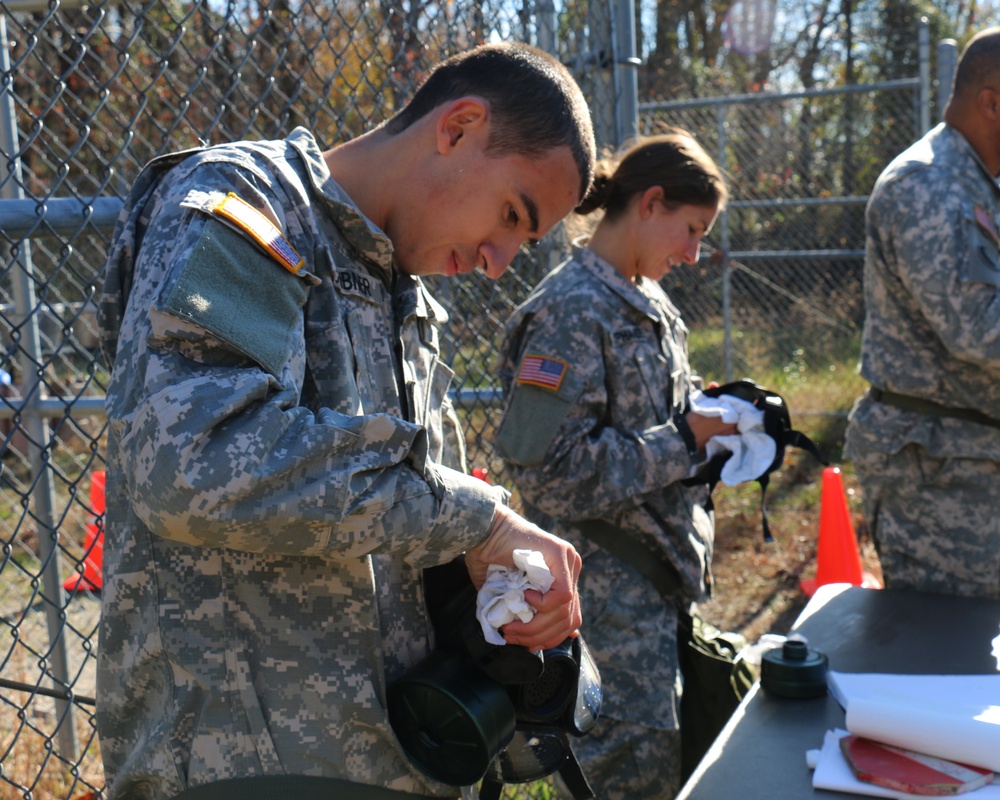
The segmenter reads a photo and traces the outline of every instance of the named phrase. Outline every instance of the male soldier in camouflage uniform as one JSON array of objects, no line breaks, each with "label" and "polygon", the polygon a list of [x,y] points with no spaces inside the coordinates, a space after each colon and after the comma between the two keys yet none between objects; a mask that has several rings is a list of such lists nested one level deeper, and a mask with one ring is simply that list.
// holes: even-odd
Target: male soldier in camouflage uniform
[{"label": "male soldier in camouflage uniform", "polygon": [[873,387],[856,404],[848,426],[845,454],[856,466],[864,493],[866,517],[877,547],[887,587],[976,596],[1000,597],[1000,250],[1000,193],[995,178],[1000,172],[1000,27],[977,34],[961,54],[944,122],[894,160],[877,181],[866,212],[865,323],[860,371]]},{"label": "male soldier in camouflage uniform", "polygon": [[418,276],[483,270],[496,279],[525,240],[543,235],[580,200],[592,178],[594,146],[588,111],[570,74],[546,54],[523,46],[497,44],[456,56],[435,70],[408,107],[386,125],[325,153],[304,128],[279,141],[224,145],[157,159],[141,174],[123,209],[108,265],[102,305],[103,344],[114,368],[107,398],[109,426],[104,596],[98,671],[98,727],[111,798],[334,796],[378,800],[459,794],[410,767],[389,729],[385,688],[429,653],[433,636],[423,602],[422,569],[463,554],[474,583],[482,584],[489,563],[512,565],[513,548],[541,550],[556,580],[548,594],[527,593],[536,617],[505,627],[506,641],[536,649],[556,645],[581,624],[576,586],[580,558],[569,544],[528,523],[505,507],[506,492],[464,475],[464,457],[447,392],[452,373],[440,359],[439,329],[447,314],[428,294]]}]

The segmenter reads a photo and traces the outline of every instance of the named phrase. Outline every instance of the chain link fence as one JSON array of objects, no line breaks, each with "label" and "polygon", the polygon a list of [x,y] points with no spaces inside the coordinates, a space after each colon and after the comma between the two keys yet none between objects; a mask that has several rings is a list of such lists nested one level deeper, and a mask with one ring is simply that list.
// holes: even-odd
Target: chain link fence
[{"label": "chain link fence", "polygon": [[695,268],[673,271],[664,284],[692,329],[692,358],[705,377],[723,380],[752,376],[762,381],[801,378],[824,370],[831,374],[857,363],[863,317],[864,210],[868,193],[887,162],[922,135],[928,86],[917,78],[872,85],[779,95],[756,95],[640,105],[642,133],[652,133],[666,125],[690,129],[728,174],[732,199],[714,227],[705,256]]},{"label": "chain link fence", "polygon": [[[669,276],[667,287],[692,329],[692,357],[705,376],[760,374],[764,364],[841,362],[858,348],[863,201],[880,167],[919,133],[913,83],[846,91],[637,106],[631,0],[392,2],[388,0],[95,0],[90,3],[0,0],[0,340],[0,456],[0,798],[100,798],[104,782],[94,720],[94,669],[100,604],[88,581],[99,580],[104,442],[103,397],[109,376],[99,357],[94,312],[99,276],[120,202],[142,165],[155,155],[207,143],[280,137],[297,125],[308,126],[325,147],[347,140],[392,115],[439,59],[486,40],[525,40],[555,53],[574,72],[592,106],[599,143],[611,147],[666,123],[689,128],[719,160],[732,178],[733,201],[718,223],[702,263]],[[492,370],[501,326],[512,309],[559,260],[568,235],[562,230],[522,254],[499,283],[475,276],[430,283],[452,315],[446,346],[456,371],[456,399],[466,426],[471,464],[504,483],[503,467],[490,449],[499,396]],[[507,788],[510,797],[549,797],[547,787]]]}]

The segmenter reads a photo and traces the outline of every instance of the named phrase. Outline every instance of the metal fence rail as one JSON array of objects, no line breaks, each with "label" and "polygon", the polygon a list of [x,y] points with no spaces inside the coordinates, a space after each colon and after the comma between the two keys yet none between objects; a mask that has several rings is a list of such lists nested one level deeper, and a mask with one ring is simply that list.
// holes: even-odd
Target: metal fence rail
[{"label": "metal fence rail", "polygon": [[[93,717],[99,600],[79,582],[97,562],[103,509],[99,483],[104,457],[103,397],[109,376],[98,354],[93,305],[115,218],[132,179],[150,157],[206,142],[279,137],[298,124],[311,128],[325,147],[344,141],[392,115],[438,59],[480,42],[499,39],[527,40],[556,54],[573,72],[591,103],[600,144],[612,147],[665,123],[691,129],[727,169],[734,194],[700,265],[672,274],[666,284],[692,329],[692,358],[703,375],[755,374],[772,364],[821,365],[858,346],[861,210],[874,173],[920,131],[916,82],[794,95],[640,105],[636,96],[635,7],[631,0],[453,0],[449,2],[372,0],[96,0],[90,1],[0,0],[0,406],[0,797],[80,798],[103,790],[104,781]],[[500,283],[475,276],[430,284],[452,315],[445,346],[457,373],[455,395],[466,429],[471,463],[502,483],[505,475],[490,446],[499,396],[493,369],[501,326],[511,311],[561,258],[569,232],[562,229],[522,255]]]}]

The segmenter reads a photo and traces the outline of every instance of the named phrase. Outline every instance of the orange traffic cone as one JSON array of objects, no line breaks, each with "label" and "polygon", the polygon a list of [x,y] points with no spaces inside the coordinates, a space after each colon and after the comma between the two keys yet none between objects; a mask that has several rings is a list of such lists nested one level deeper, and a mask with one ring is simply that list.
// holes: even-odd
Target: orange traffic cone
[{"label": "orange traffic cone", "polygon": [[849,512],[840,470],[837,466],[823,469],[820,505],[820,525],[817,552],[816,578],[800,581],[800,587],[810,598],[818,587],[830,583],[847,583],[868,588],[880,588],[877,579],[868,573],[864,573],[856,536]]},{"label": "orange traffic cone", "polygon": [[63,584],[66,592],[85,591],[99,592],[102,587],[102,572],[104,537],[102,529],[98,526],[96,519],[103,516],[105,511],[105,470],[93,471],[91,478],[90,501],[95,521],[88,524],[85,539],[85,556],[83,564],[83,574],[72,577]]}]

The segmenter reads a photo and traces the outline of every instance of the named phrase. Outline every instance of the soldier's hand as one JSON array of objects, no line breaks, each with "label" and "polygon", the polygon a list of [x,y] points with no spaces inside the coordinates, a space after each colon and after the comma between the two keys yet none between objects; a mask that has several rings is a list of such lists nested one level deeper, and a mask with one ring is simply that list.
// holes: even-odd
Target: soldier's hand
[{"label": "soldier's hand", "polygon": [[727,423],[717,416],[705,416],[692,411],[685,414],[686,418],[699,450],[703,450],[709,439],[717,435],[732,435],[738,433],[738,423]]},{"label": "soldier's hand", "polygon": [[515,549],[537,550],[541,553],[554,579],[552,586],[545,594],[531,590],[525,591],[525,599],[535,610],[535,616],[528,622],[513,621],[504,626],[502,632],[508,644],[522,645],[532,650],[546,649],[558,645],[569,636],[576,636],[582,620],[577,584],[582,561],[579,555],[571,544],[542,530],[508,508],[499,506],[489,536],[479,545],[466,552],[465,561],[471,578],[478,591],[485,582],[488,566],[492,564],[514,567],[513,553]]}]

